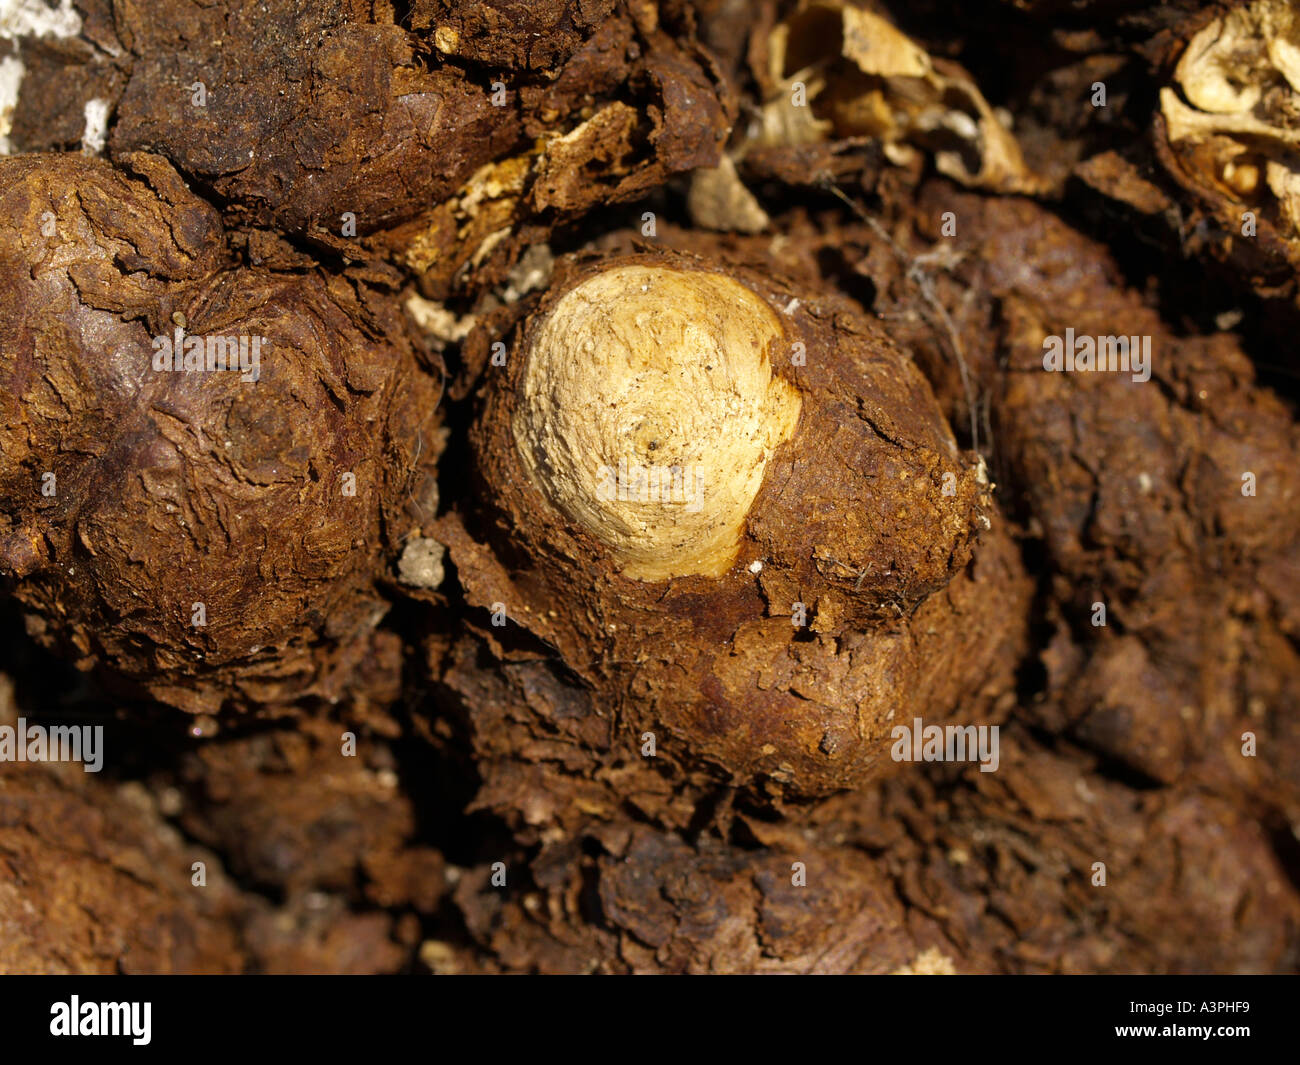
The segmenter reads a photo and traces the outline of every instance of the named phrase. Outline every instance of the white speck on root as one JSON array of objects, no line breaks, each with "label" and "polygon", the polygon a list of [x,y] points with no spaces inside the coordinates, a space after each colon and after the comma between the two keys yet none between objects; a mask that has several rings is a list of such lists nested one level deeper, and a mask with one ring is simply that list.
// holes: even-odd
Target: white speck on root
[{"label": "white speck on root", "polygon": [[9,138],[20,85],[24,74],[24,66],[20,60],[10,55],[0,59],[0,155],[11,155],[11,147]]},{"label": "white speck on root", "polygon": [[108,101],[96,98],[86,102],[84,109],[85,125],[82,137],[82,153],[88,155],[101,155],[105,146],[109,111]]}]

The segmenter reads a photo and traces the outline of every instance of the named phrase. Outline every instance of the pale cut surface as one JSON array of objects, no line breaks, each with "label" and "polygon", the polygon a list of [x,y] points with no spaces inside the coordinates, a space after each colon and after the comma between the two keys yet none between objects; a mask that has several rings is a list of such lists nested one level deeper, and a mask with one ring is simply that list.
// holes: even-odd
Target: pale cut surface
[{"label": "pale cut surface", "polygon": [[1295,0],[1257,0],[1211,22],[1191,39],[1173,74],[1186,104],[1172,86],[1161,89],[1160,101],[1169,141],[1182,150],[1188,167],[1247,207],[1274,199],[1281,229],[1292,238],[1300,236],[1300,90],[1300,3]]},{"label": "pale cut surface", "polygon": [[780,319],[758,295],[734,279],[715,273],[624,265],[587,278],[558,301],[533,335],[512,427],[517,448],[530,478],[558,510],[604,543],[627,577],[648,581],[691,575],[720,576],[733,564],[747,514],[759,490],[771,452],[794,433],[801,402],[796,388],[772,374],[769,345],[787,343]]}]

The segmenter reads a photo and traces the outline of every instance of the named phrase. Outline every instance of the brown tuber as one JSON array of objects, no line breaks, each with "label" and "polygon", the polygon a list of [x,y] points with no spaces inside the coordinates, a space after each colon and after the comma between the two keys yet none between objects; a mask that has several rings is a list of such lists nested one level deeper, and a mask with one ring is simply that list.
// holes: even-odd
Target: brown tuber
[{"label": "brown tuber", "polygon": [[[0,159],[0,574],[17,580],[15,595],[33,613],[29,625],[42,642],[68,648],[83,666],[101,662],[161,700],[194,712],[213,712],[225,704],[282,704],[309,694],[332,698],[387,606],[375,583],[424,516],[432,518],[430,465],[438,450],[436,382],[420,371],[393,314],[372,311],[345,280],[312,272],[288,274],[237,267],[228,260],[220,219],[156,157],[132,157],[144,180],[132,180],[102,162],[67,156]],[[225,340],[221,370],[212,339]]]},{"label": "brown tuber", "polygon": [[1017,563],[994,519],[991,485],[975,457],[960,452],[928,386],[907,356],[848,300],[726,262],[660,252],[563,262],[539,308],[518,330],[503,378],[489,383],[484,411],[471,437],[490,508],[467,519],[502,559],[496,562],[453,518],[441,530],[471,602],[501,612],[555,650],[612,720],[604,764],[642,767],[646,732],[656,736],[656,757],[743,784],[772,779],[806,796],[861,783],[884,771],[893,726],[914,719],[982,718],[1009,682],[1007,649],[1019,638]]}]

